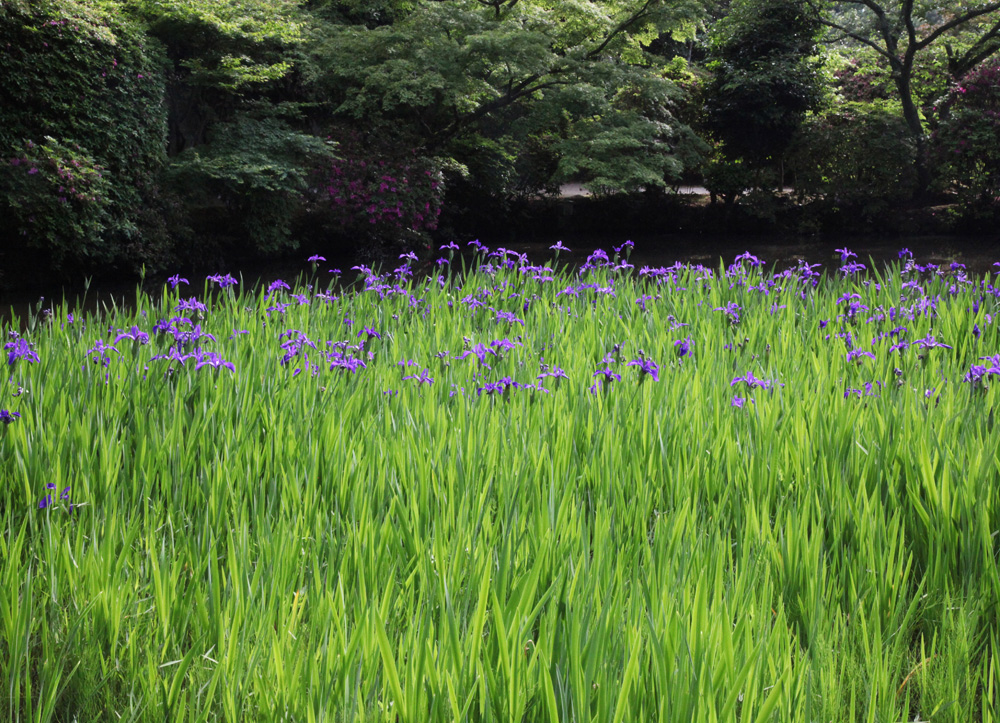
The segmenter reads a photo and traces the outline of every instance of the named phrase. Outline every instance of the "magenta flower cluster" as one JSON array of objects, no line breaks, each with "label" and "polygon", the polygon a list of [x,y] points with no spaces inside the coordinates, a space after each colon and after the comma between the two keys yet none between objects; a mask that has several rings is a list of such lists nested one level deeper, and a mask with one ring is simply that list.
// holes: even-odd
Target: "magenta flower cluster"
[{"label": "magenta flower cluster", "polygon": [[388,229],[422,232],[437,228],[443,195],[442,179],[439,173],[417,162],[378,161],[355,157],[336,161],[325,171],[321,187],[329,207],[344,227],[359,224]]}]

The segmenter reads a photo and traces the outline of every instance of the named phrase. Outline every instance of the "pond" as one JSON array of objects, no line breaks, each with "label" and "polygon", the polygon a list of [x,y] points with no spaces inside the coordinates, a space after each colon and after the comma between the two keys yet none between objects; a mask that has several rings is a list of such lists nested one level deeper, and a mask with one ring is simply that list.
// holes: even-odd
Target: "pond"
[{"label": "pond", "polygon": [[[783,268],[803,260],[833,270],[839,266],[839,255],[834,249],[847,247],[855,252],[862,263],[880,266],[897,260],[900,249],[909,248],[918,263],[948,264],[953,262],[964,263],[971,275],[994,272],[993,262],[1000,261],[1000,234],[985,236],[921,236],[917,237],[839,236],[773,236],[730,235],[726,236],[685,234],[667,235],[634,235],[612,239],[606,234],[567,233],[557,237],[539,236],[520,242],[492,243],[488,234],[482,237],[483,243],[493,248],[500,246],[528,256],[533,262],[543,263],[554,256],[549,247],[560,241],[573,252],[559,257],[562,263],[582,263],[591,252],[599,248],[608,251],[630,239],[635,245],[630,261],[636,268],[668,266],[676,262],[701,264],[713,268],[730,263],[738,254],[748,251],[766,262]],[[134,282],[105,282],[88,287],[82,278],[78,284],[10,293],[0,292],[0,323],[9,324],[16,317],[22,325],[30,313],[34,315],[65,298],[76,308],[91,311],[113,306],[130,306],[134,301],[138,284]],[[242,279],[242,286],[249,287],[281,278],[289,280],[310,271],[310,265],[300,259],[284,259],[278,261],[248,265],[240,269],[217,269]],[[353,280],[353,258],[329,258],[318,267],[317,280],[325,286],[330,268],[343,268],[347,282]],[[146,291],[157,290],[164,279],[157,277],[145,281]],[[201,287],[199,275],[188,273],[192,282],[191,293],[197,295]],[[462,251],[466,258],[472,260],[472,252]]]}]

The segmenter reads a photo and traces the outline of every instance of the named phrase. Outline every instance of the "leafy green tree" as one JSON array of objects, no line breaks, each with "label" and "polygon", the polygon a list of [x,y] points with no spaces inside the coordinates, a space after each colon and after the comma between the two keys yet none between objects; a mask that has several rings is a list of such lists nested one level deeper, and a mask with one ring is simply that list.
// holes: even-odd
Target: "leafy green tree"
[{"label": "leafy green tree", "polygon": [[776,166],[807,112],[818,105],[823,96],[816,42],[821,28],[814,15],[809,13],[802,0],[736,0],[711,33],[709,69],[715,74],[706,94],[706,127],[723,145],[723,151],[730,161],[738,159],[758,171]]},{"label": "leafy green tree", "polygon": [[167,92],[170,125],[169,150],[171,155],[205,142],[213,123],[230,121],[244,100],[255,100],[265,96],[288,77],[294,64],[292,50],[305,41],[307,19],[300,13],[298,0],[123,0],[128,13],[145,24],[148,33],[163,44],[170,62]]},{"label": "leafy green tree", "polygon": [[680,91],[664,74],[663,61],[650,55],[644,48],[662,33],[692,33],[702,10],[697,0],[657,0],[559,3],[536,0],[444,0],[440,2],[417,2],[391,26],[327,25],[304,72],[318,96],[330,100],[335,118],[380,139],[393,138],[401,156],[414,152],[493,183],[493,192],[514,193],[524,169],[517,160],[534,153],[531,169],[539,186],[575,175],[606,191],[632,189],[645,185],[659,185],[681,169],[673,150],[682,129],[670,110]]},{"label": "leafy green tree", "polygon": [[361,25],[371,28],[393,24],[402,19],[412,11],[415,4],[410,0],[307,0],[305,6],[311,15],[336,24],[351,25]]},{"label": "leafy green tree", "polygon": [[1000,0],[970,0],[953,9],[945,9],[938,3],[916,0],[806,0],[813,15],[831,31],[828,40],[859,43],[874,50],[886,64],[904,120],[917,147],[916,164],[920,190],[926,189],[931,181],[925,158],[925,131],[920,109],[915,97],[914,79],[918,58],[936,44],[949,45],[949,39],[963,29],[971,34],[960,51],[949,50],[948,64],[952,74],[960,76],[1000,50]]},{"label": "leafy green tree", "polygon": [[148,33],[162,43],[169,61],[166,94],[169,124],[169,163],[164,177],[168,188],[182,201],[185,232],[180,241],[191,261],[241,251],[266,255],[289,251],[297,245],[291,226],[304,201],[311,169],[331,157],[331,146],[308,132],[294,70],[309,32],[310,20],[298,0],[124,0],[129,12],[144,23]]},{"label": "leafy green tree", "polygon": [[213,125],[206,144],[187,149],[175,158],[167,170],[167,177],[185,203],[192,224],[201,234],[197,247],[187,250],[190,257],[202,257],[219,252],[219,245],[234,251],[246,246],[253,253],[270,255],[294,249],[297,241],[292,237],[292,224],[308,190],[310,170],[331,157],[332,147],[317,137],[293,131],[285,120],[265,107],[257,113],[243,112],[232,121]]}]

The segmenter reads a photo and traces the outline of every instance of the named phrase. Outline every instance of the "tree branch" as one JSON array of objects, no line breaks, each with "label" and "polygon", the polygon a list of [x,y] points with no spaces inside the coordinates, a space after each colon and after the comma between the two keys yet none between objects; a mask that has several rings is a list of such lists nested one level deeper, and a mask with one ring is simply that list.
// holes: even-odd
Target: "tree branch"
[{"label": "tree branch", "polygon": [[935,29],[931,34],[915,44],[918,50],[925,48],[944,33],[980,16],[988,14],[995,11],[1000,10],[1000,2],[994,2],[977,9],[969,11],[962,15],[956,17]]},{"label": "tree branch", "polygon": [[649,8],[656,0],[646,0],[638,10],[612,30],[599,45],[587,54],[587,58],[591,60],[595,58],[619,35],[626,30],[637,21],[646,15]]},{"label": "tree branch", "polygon": [[[543,75],[535,74],[524,79],[516,84],[509,84],[507,91],[503,95],[481,105],[474,110],[463,115],[456,114],[456,118],[451,124],[436,135],[440,142],[455,135],[459,130],[474,123],[490,113],[510,105],[522,98],[541,90],[571,83],[570,79],[553,78],[541,82]],[[551,71],[552,75],[565,72],[562,68]],[[433,141],[431,145],[437,145]]]},{"label": "tree branch", "polygon": [[906,64],[912,64],[913,58],[918,48],[916,38],[916,29],[913,23],[912,13],[913,11],[913,0],[904,0],[900,10],[900,14],[904,22],[907,34],[907,44],[904,62]]},{"label": "tree branch", "polygon": [[833,21],[820,19],[820,23],[843,34],[844,36],[866,45],[874,49],[877,53],[890,60],[895,60],[885,49],[875,42]]},{"label": "tree branch", "polygon": [[1000,50],[1000,20],[958,58],[955,57],[950,45],[947,46],[949,72],[954,78],[958,78],[967,72],[973,67]]}]

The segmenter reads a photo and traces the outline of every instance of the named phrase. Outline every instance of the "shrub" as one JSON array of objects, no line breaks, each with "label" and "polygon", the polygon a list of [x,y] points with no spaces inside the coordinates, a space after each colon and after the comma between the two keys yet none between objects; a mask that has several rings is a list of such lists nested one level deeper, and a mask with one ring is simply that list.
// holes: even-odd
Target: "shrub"
[{"label": "shrub", "polygon": [[961,198],[967,203],[993,202],[1000,196],[1000,60],[971,70],[960,82],[955,84],[939,107],[942,119],[932,138],[932,147],[939,174],[958,189]]},{"label": "shrub", "polygon": [[414,244],[426,242],[428,232],[437,229],[444,192],[443,178],[439,165],[433,159],[397,149],[369,148],[359,143],[354,135],[348,134],[338,147],[338,158],[319,167],[315,172],[314,195],[316,204],[334,230],[372,238],[383,244]]},{"label": "shrub", "polygon": [[717,197],[721,197],[727,205],[731,205],[742,196],[754,185],[755,178],[751,168],[740,160],[730,160],[717,156],[706,165],[704,174],[703,183],[714,201]]},{"label": "shrub", "polygon": [[[207,235],[208,245],[247,245],[249,251],[264,256],[294,249],[297,243],[292,237],[292,222],[308,187],[309,169],[319,161],[330,157],[332,148],[320,139],[296,131],[283,119],[275,117],[256,118],[243,114],[231,122],[217,124],[212,130],[209,143],[183,152],[174,159],[166,175],[171,187],[184,201],[195,231]],[[213,217],[212,227],[206,226],[204,219]]]},{"label": "shrub", "polygon": [[111,222],[108,195],[111,186],[104,167],[96,163],[89,152],[77,145],[69,146],[47,136],[40,145],[29,140],[8,162],[8,167],[0,177],[0,189],[7,202],[9,213],[5,223],[19,227],[19,232],[28,247],[47,247],[53,262],[59,266],[69,257],[88,257],[98,261],[108,260],[110,255],[107,245],[101,242],[102,234]]},{"label": "shrub", "polygon": [[152,253],[143,238],[154,237],[158,216],[147,211],[158,203],[156,176],[164,159],[166,126],[161,50],[159,44],[146,38],[140,29],[123,18],[116,2],[81,3],[74,0],[2,3],[0,11],[0,131],[0,233],[8,239],[5,265],[9,268],[38,263],[64,270],[114,262],[139,265]]},{"label": "shrub", "polygon": [[810,116],[803,124],[790,149],[789,164],[794,173],[796,189],[801,196],[820,196],[847,205],[860,206],[864,215],[872,215],[890,203],[910,198],[917,188],[917,179],[914,167],[916,148],[896,102],[877,101],[872,103],[847,102],[821,114]]}]

